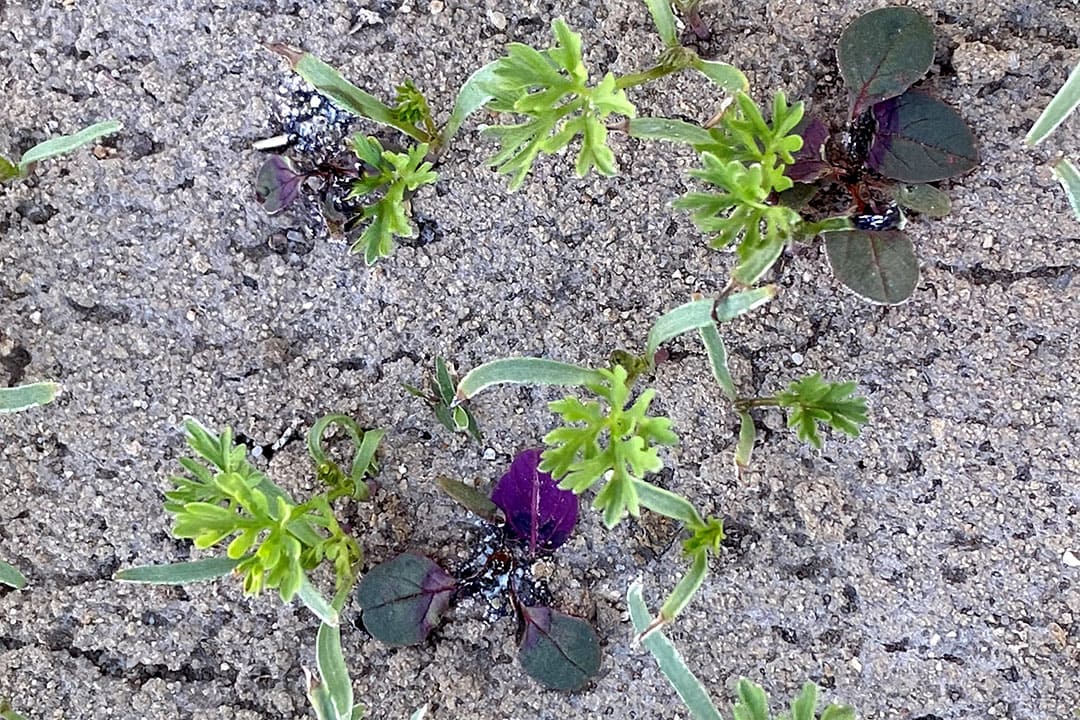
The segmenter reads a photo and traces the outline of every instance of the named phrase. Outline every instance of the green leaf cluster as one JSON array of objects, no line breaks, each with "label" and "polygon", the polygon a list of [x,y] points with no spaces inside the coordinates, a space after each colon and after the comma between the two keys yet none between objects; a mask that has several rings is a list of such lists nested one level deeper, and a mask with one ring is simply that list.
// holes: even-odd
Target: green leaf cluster
[{"label": "green leaf cluster", "polygon": [[510,191],[519,188],[539,154],[553,154],[565,148],[579,135],[582,139],[575,166],[577,176],[584,176],[592,167],[605,176],[617,173],[613,151],[607,146],[606,119],[614,113],[634,117],[635,109],[610,72],[595,86],[588,86],[588,72],[583,62],[581,36],[571,30],[564,20],[557,19],[551,24],[557,45],[542,52],[520,42],[508,44],[507,55],[494,63],[493,78],[486,87],[492,98],[488,105],[491,110],[525,116],[522,123],[490,127],[485,131],[500,143],[501,149],[488,163],[510,176]]},{"label": "green leaf cluster", "polygon": [[797,212],[776,202],[776,195],[794,186],[792,180],[784,175],[785,168],[794,162],[793,154],[802,147],[802,138],[791,133],[802,119],[803,103],[788,104],[784,93],[778,92],[774,97],[771,124],[766,121],[755,103],[745,92],[738,92],[735,97],[735,105],[724,114],[719,127],[710,132],[713,142],[696,146],[701,154],[703,168],[691,171],[691,175],[718,188],[720,192],[691,192],[676,201],[675,207],[690,211],[695,224],[703,231],[714,235],[712,246],[721,248],[735,243],[738,262],[733,274],[735,280],[745,285],[753,284],[769,269],[795,233],[801,218]]},{"label": "green leaf cluster", "polygon": [[445,360],[441,357],[436,357],[434,379],[430,382],[431,392],[426,392],[413,385],[405,384],[404,389],[412,395],[425,401],[433,411],[440,424],[451,432],[464,432],[478,442],[482,441],[482,434],[472,411],[456,397],[456,389]]},{"label": "green leaf cluster", "polygon": [[327,496],[319,496],[301,505],[296,504],[247,460],[244,446],[235,444],[229,427],[217,436],[193,421],[186,423],[187,442],[198,458],[181,458],[180,462],[188,474],[172,477],[173,489],[166,493],[165,509],[174,516],[173,536],[192,539],[197,548],[207,549],[231,538],[226,551],[228,558],[239,561],[234,572],[243,575],[244,594],[257,595],[264,589],[277,589],[283,601],[288,602],[299,590],[307,573],[325,560],[333,561],[339,581],[350,576],[352,567],[361,555],[357,542],[342,532],[333,516]]},{"label": "green leaf cluster", "polygon": [[392,253],[394,237],[414,237],[417,231],[409,219],[409,206],[406,197],[423,185],[434,183],[438,177],[430,162],[425,161],[429,148],[427,144],[419,144],[402,153],[385,150],[375,137],[357,135],[352,138],[351,146],[356,155],[365,165],[364,175],[355,182],[347,199],[377,197],[374,201],[364,206],[358,220],[368,221],[368,225],[350,250],[355,254],[363,251],[368,265]]},{"label": "green leaf cluster", "polygon": [[[800,693],[791,703],[790,715],[770,716],[767,696],[762,688],[748,679],[740,679],[737,690],[739,698],[733,709],[734,720],[777,720],[815,720],[815,713],[818,700],[818,687],[812,682],[805,683]],[[820,720],[855,720],[855,712],[851,707],[830,704],[821,713]]]},{"label": "green leaf cluster", "polygon": [[411,79],[406,79],[396,90],[394,113],[400,120],[415,126],[422,126],[431,138],[437,137],[438,131],[426,96],[419,90]]},{"label": "green leaf cluster", "polygon": [[862,425],[867,422],[867,406],[864,398],[855,395],[856,382],[827,383],[818,372],[790,384],[788,388],[776,396],[777,404],[789,410],[788,426],[795,428],[799,439],[819,449],[824,445],[818,430],[818,424],[823,424],[854,437],[858,436]]},{"label": "green leaf cluster", "polygon": [[611,473],[592,504],[603,512],[605,525],[612,527],[628,512],[636,517],[639,513],[639,500],[636,485],[648,473],[658,472],[664,465],[658,454],[659,446],[675,446],[679,439],[671,429],[671,421],[665,417],[651,417],[646,414],[656,391],[646,390],[628,407],[630,395],[626,369],[616,364],[615,368],[596,371],[600,379],[585,386],[607,404],[606,410],[596,399],[586,402],[570,397],[550,403],[549,408],[561,416],[565,425],[547,434],[540,469],[561,480],[560,487],[582,493]]}]

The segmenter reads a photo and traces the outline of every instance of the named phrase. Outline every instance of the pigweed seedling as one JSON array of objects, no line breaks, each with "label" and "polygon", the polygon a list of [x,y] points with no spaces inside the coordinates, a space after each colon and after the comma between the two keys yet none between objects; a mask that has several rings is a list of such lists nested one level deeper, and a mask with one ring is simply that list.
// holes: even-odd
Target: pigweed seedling
[{"label": "pigweed seedling", "polygon": [[0,154],[0,183],[29,176],[37,162],[68,153],[93,142],[107,135],[113,134],[122,129],[122,124],[115,121],[107,121],[94,124],[74,134],[53,138],[33,146],[16,163]]},{"label": "pigweed seedling", "polygon": [[652,627],[657,628],[672,621],[687,605],[707,575],[709,557],[718,553],[724,534],[721,518],[702,516],[688,499],[650,483],[647,478],[663,469],[662,449],[678,444],[669,419],[648,414],[655,392],[649,388],[634,397],[632,387],[637,378],[655,369],[661,344],[689,331],[701,334],[717,382],[740,415],[742,426],[735,456],[739,466],[747,465],[756,434],[749,408],[771,405],[789,408],[789,424],[797,429],[800,439],[820,448],[819,422],[856,436],[866,418],[864,400],[852,397],[854,383],[828,384],[815,374],[795,383],[773,398],[740,399],[727,366],[727,353],[716,326],[760,306],[776,295],[774,286],[727,294],[718,300],[696,299],[659,317],[649,333],[644,354],[637,357],[624,351],[614,353],[611,367],[595,369],[539,358],[506,358],[483,364],[462,377],[455,396],[464,402],[486,388],[501,384],[562,385],[587,389],[595,398],[584,402],[572,395],[548,404],[564,423],[544,437],[545,446],[539,467],[559,481],[559,488],[579,494],[598,488],[592,505],[602,513],[606,527],[613,527],[627,515],[639,516],[641,506],[682,523],[689,535],[681,548],[691,567],[669,595]]},{"label": "pigweed seedling", "polygon": [[455,577],[426,557],[407,552],[372,568],[360,582],[357,592],[364,625],[375,638],[390,645],[413,645],[424,641],[440,620],[455,596],[478,592],[488,595],[506,593],[520,625],[518,659],[526,673],[547,687],[569,691],[581,689],[598,670],[602,656],[596,632],[583,620],[555,611],[546,605],[548,592],[532,579],[528,569],[537,558],[548,556],[568,539],[578,519],[578,500],[574,493],[559,489],[551,476],[540,469],[540,450],[528,450],[519,454],[489,496],[461,482],[443,479],[440,484],[453,498],[475,513],[504,541],[491,543],[484,553]]},{"label": "pigweed seedling", "polygon": [[[166,493],[165,510],[174,517],[174,536],[193,540],[197,549],[214,548],[229,539],[224,555],[169,565],[131,568],[117,573],[116,579],[132,582],[177,584],[214,579],[231,573],[242,576],[245,595],[258,595],[263,589],[276,589],[284,603],[297,597],[325,622],[336,626],[337,614],[309,580],[309,574],[326,561],[333,566],[338,589],[353,584],[356,566],[362,556],[358,542],[344,531],[335,519],[332,504],[343,498],[366,502],[371,494],[365,480],[376,472],[375,453],[384,430],[363,431],[350,417],[331,415],[321,418],[308,433],[308,448],[324,491],[299,505],[247,460],[245,446],[234,444],[230,428],[217,436],[192,420],[186,423],[187,442],[198,458],[181,458],[180,463],[188,473],[172,477],[173,489]],[[356,453],[347,472],[328,457],[323,447],[323,435],[332,424],[347,431]]]},{"label": "pigweed seedling", "polygon": [[[722,716],[710,698],[704,686],[686,664],[681,655],[668,638],[661,632],[649,632],[650,615],[643,599],[641,582],[634,582],[627,592],[627,602],[633,624],[644,646],[654,657],[661,671],[676,691],[693,720],[721,720]],[[817,706],[818,688],[813,682],[807,682],[791,705],[790,715],[779,716],[777,720],[854,720],[855,714],[851,707],[829,704],[818,717],[815,712]],[[738,699],[732,711],[735,720],[771,720],[767,697],[761,687],[743,678],[738,684]]]},{"label": "pigweed seedling", "polygon": [[[703,167],[690,174],[716,189],[691,193],[675,202],[676,207],[690,211],[699,229],[713,236],[716,248],[734,244],[738,258],[732,279],[745,286],[759,280],[789,244],[822,236],[834,275],[850,289],[875,303],[896,304],[909,298],[918,281],[918,264],[911,241],[902,231],[905,220],[902,208],[937,218],[949,212],[949,198],[929,183],[967,173],[978,163],[972,131],[952,108],[923,91],[911,88],[928,70],[933,58],[933,27],[920,13],[906,8],[884,8],[864,14],[845,29],[837,46],[838,63],[850,95],[848,123],[836,139],[822,120],[804,116],[802,104],[789,105],[781,92],[774,96],[771,124],[747,95],[741,94],[707,127],[661,118],[637,118],[626,126],[632,136],[691,144],[700,155]],[[849,198],[843,215],[828,216],[830,190],[844,191]]]},{"label": "pigweed seedling", "polygon": [[[1044,140],[1080,106],[1080,62],[1069,75],[1065,83],[1044,110],[1025,138],[1027,145],[1034,147]],[[1052,171],[1062,186],[1076,218],[1080,222],[1080,170],[1069,159],[1062,157],[1052,167]]]}]

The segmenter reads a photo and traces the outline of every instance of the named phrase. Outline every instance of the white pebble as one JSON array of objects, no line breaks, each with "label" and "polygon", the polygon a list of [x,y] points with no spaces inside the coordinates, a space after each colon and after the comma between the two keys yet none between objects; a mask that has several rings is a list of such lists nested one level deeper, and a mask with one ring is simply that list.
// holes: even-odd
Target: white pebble
[{"label": "white pebble", "polygon": [[1080,558],[1070,550],[1066,550],[1062,556],[1062,561],[1066,566],[1074,568],[1080,567]]}]

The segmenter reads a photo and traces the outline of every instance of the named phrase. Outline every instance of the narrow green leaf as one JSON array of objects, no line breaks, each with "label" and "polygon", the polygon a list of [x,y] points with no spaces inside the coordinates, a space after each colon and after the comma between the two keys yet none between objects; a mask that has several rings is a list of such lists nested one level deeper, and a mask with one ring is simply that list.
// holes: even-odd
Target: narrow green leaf
[{"label": "narrow green leaf", "polygon": [[791,720],[815,720],[814,713],[817,704],[818,688],[813,682],[806,682],[800,693],[792,703],[791,708]]},{"label": "narrow green leaf", "polygon": [[305,572],[296,595],[304,605],[325,624],[336,628],[339,624],[339,614],[311,582]]},{"label": "narrow green leaf", "polygon": [[493,97],[487,88],[495,79],[494,71],[499,61],[493,61],[474,72],[466,81],[458,92],[452,113],[441,133],[441,147],[445,148],[456,134],[466,119],[473,113],[481,108]]},{"label": "narrow green leaf", "polygon": [[640,505],[660,514],[678,521],[688,526],[703,524],[703,520],[697,510],[687,499],[682,496],[642,480],[634,479],[634,485]]},{"label": "narrow green leaf", "polygon": [[59,384],[51,382],[41,382],[13,387],[0,387],[0,414],[16,412],[43,405],[52,401],[61,389]]},{"label": "narrow green leaf", "polygon": [[1077,220],[1080,221],[1080,171],[1069,159],[1063,158],[1052,167],[1053,173],[1063,187]]},{"label": "narrow green leaf", "polygon": [[763,689],[754,683],[746,679],[741,679],[737,690],[739,698],[734,708],[734,715],[736,720],[769,720],[769,713],[767,697]]},{"label": "narrow green leaf", "polygon": [[426,720],[428,712],[430,708],[430,704],[426,704],[419,708],[411,715],[409,720]]},{"label": "narrow green leaf", "polygon": [[752,290],[730,294],[718,301],[708,298],[689,302],[666,313],[655,322],[648,335],[645,356],[651,363],[660,345],[684,333],[712,325],[715,321],[724,322],[735,318],[771,300],[776,294],[776,287],[771,285]]},{"label": "narrow green leaf", "polygon": [[704,75],[710,80],[729,93],[734,93],[740,91],[745,92],[749,91],[749,82],[746,76],[737,68],[726,63],[706,60],[698,58],[691,67]]},{"label": "narrow green leaf", "polygon": [[488,387],[501,384],[555,385],[582,386],[603,380],[595,370],[557,361],[532,357],[519,357],[495,360],[476,367],[462,378],[457,388],[457,397],[462,400],[469,399]]},{"label": "narrow green leaf", "polygon": [[[652,632],[643,638],[642,643],[653,656],[662,672],[665,676],[689,711],[693,720],[721,720],[722,716],[711,700],[704,686],[688,667],[681,655],[669,639],[660,632]],[[644,633],[649,629],[652,619],[642,597],[642,586],[640,581],[634,581],[628,590],[627,601],[634,627],[638,634]]]},{"label": "narrow green leaf", "polygon": [[7,585],[15,589],[20,589],[26,586],[27,580],[16,568],[6,562],[0,561],[0,584]]},{"label": "narrow green leaf", "polygon": [[445,493],[464,507],[478,516],[490,522],[496,523],[502,520],[502,513],[492,500],[480,491],[460,481],[445,477],[439,477],[436,481],[438,485]]},{"label": "narrow green leaf", "polygon": [[672,620],[685,609],[702,585],[708,572],[708,554],[703,550],[698,550],[691,559],[691,566],[677,584],[663,604],[660,611],[660,618],[666,623]]},{"label": "narrow green leaf", "polygon": [[116,121],[105,121],[90,126],[74,134],[53,138],[34,146],[23,155],[18,165],[19,173],[26,176],[30,166],[34,163],[72,151],[90,143],[106,135],[115,133],[122,129],[122,124]]},{"label": "narrow green leaf", "polygon": [[712,371],[715,378],[726,396],[733,402],[737,399],[737,393],[727,365],[727,353],[725,345],[715,326],[710,324],[698,329],[708,354]]},{"label": "narrow green leaf", "polygon": [[435,364],[435,377],[437,389],[440,397],[444,403],[449,404],[453,402],[455,395],[455,388],[445,360],[441,357],[436,357]]},{"label": "narrow green leaf", "polygon": [[667,48],[680,47],[676,22],[669,0],[645,0],[659,35]]},{"label": "narrow green leaf", "polygon": [[698,146],[707,146],[717,141],[709,131],[699,125],[676,119],[653,117],[640,117],[631,119],[628,123],[628,134],[635,138],[651,140],[661,140]]},{"label": "narrow green leaf", "polygon": [[140,566],[119,571],[114,576],[115,580],[135,583],[158,584],[171,584],[176,585],[213,580],[230,574],[242,560],[223,557],[215,557],[197,560],[163,565]]},{"label": "narrow green leaf", "polygon": [[294,71],[321,93],[329,98],[349,112],[387,126],[395,128],[420,142],[427,142],[432,139],[415,126],[400,120],[393,109],[370,94],[357,87],[347,80],[334,68],[310,53],[279,43],[266,46],[272,51],[288,59]]},{"label": "narrow green leaf", "polygon": [[324,623],[320,625],[317,637],[317,663],[318,671],[324,687],[336,711],[336,718],[349,718],[354,704],[354,696],[352,684],[344,657],[341,642],[340,627]]},{"label": "narrow green leaf", "polygon": [[358,704],[353,707],[351,715],[349,720],[362,720],[364,716],[365,712],[365,708],[362,704]]},{"label": "narrow green leaf", "polygon": [[843,706],[831,704],[821,713],[820,720],[855,720],[856,717],[854,709],[849,706]]},{"label": "narrow green leaf", "polygon": [[1030,146],[1035,146],[1047,138],[1080,104],[1080,63],[1073,69],[1062,88],[1057,92],[1025,137],[1025,142]]},{"label": "narrow green leaf", "polygon": [[342,720],[342,716],[338,715],[337,709],[329,693],[321,682],[311,676],[310,671],[304,667],[305,674],[307,674],[309,683],[308,693],[308,697],[316,716],[317,720]]},{"label": "narrow green leaf", "polygon": [[824,233],[826,253],[834,274],[847,287],[865,299],[878,304],[896,305],[906,301],[913,293],[918,283],[919,275],[918,261],[910,238],[901,231],[875,231],[853,230]]}]

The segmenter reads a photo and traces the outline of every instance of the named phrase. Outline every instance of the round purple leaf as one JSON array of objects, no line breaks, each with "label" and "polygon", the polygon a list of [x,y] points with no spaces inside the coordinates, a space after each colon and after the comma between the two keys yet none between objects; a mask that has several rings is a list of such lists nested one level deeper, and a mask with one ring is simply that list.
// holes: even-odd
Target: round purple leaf
[{"label": "round purple leaf", "polygon": [[578,497],[571,491],[560,489],[550,474],[538,470],[541,452],[538,448],[521,452],[514,460],[506,474],[499,480],[490,498],[504,513],[508,525],[517,537],[528,544],[531,553],[535,554],[538,549],[553,550],[566,541],[575,526],[578,513]]}]

